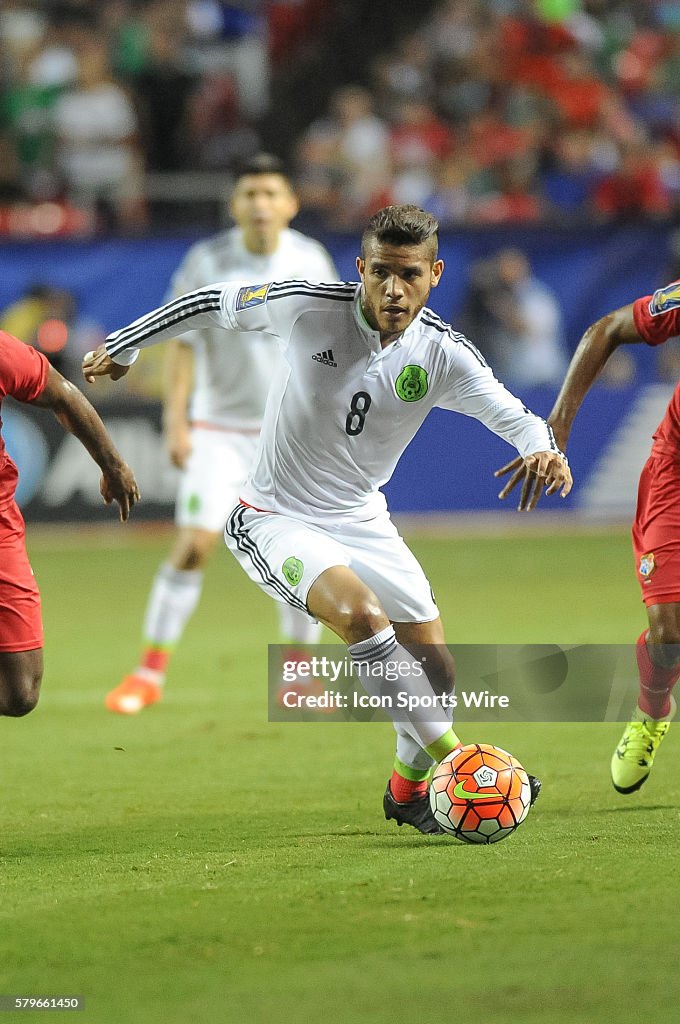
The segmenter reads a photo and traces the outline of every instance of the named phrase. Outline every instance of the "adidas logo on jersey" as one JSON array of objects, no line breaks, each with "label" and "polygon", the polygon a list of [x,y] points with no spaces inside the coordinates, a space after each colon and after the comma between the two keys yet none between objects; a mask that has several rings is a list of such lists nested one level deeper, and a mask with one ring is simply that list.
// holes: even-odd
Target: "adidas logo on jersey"
[{"label": "adidas logo on jersey", "polygon": [[312,356],[312,359],[328,366],[337,367],[338,363],[334,361],[332,349],[317,353]]}]

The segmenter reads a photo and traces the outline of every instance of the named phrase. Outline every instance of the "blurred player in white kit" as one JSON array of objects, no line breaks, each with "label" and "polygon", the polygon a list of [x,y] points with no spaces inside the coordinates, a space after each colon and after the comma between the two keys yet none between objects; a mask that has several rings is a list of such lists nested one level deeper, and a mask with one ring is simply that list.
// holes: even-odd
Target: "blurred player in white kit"
[{"label": "blurred player in white kit", "polygon": [[[132,715],[161,699],[170,657],[201,597],[204,565],[223,533],[227,515],[237,503],[240,486],[254,461],[269,385],[281,357],[276,341],[270,334],[235,334],[229,346],[224,345],[222,328],[199,329],[172,343],[167,363],[164,425],[171,461],[182,471],[176,506],[177,535],[168,559],[158,570],[151,589],[143,625],[143,648],[137,665],[106,698],[107,709]],[[320,243],[288,227],[298,211],[298,202],[280,160],[262,153],[239,169],[229,207],[236,226],[191,247],[170,283],[173,297],[215,281],[305,278],[314,281],[335,281],[338,275],[330,256]],[[287,604],[279,604],[280,633],[291,649],[285,653],[287,661],[303,657],[304,644],[318,642],[322,626]]]}]

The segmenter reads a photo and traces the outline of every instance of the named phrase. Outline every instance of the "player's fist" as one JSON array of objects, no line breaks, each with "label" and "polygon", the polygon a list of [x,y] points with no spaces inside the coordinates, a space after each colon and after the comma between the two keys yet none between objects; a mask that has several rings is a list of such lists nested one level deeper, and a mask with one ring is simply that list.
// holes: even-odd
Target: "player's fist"
[{"label": "player's fist", "polygon": [[119,364],[113,361],[103,344],[96,349],[85,354],[82,364],[82,370],[85,380],[90,383],[94,383],[97,377],[108,376],[115,381],[124,376],[129,371],[129,366]]},{"label": "player's fist", "polygon": [[140,492],[132,470],[122,461],[113,464],[103,472],[100,482],[100,491],[105,502],[109,505],[113,500],[119,504],[119,518],[123,523],[129,518],[130,510],[140,499]]}]

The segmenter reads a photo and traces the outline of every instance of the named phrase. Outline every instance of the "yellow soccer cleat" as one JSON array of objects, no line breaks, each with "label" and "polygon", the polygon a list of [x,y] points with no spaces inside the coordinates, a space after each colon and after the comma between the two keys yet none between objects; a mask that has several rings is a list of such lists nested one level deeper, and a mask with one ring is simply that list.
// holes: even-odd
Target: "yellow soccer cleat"
[{"label": "yellow soccer cleat", "polygon": [[139,676],[133,674],[125,677],[120,685],[108,693],[105,699],[105,703],[108,710],[122,714],[136,714],[144,708],[159,701],[162,696],[162,687]]},{"label": "yellow soccer cleat", "polygon": [[652,768],[657,750],[668,731],[676,710],[676,703],[671,696],[671,711],[663,719],[657,720],[648,717],[636,706],[633,718],[626,727],[612,758],[611,765],[611,776],[614,787],[618,792],[626,794],[638,790],[645,782]]}]

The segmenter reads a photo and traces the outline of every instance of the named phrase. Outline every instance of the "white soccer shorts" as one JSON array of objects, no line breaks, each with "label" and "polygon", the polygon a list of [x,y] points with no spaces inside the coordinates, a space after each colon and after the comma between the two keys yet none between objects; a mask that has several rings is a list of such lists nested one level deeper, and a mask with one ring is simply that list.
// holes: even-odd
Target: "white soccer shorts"
[{"label": "white soccer shorts", "polygon": [[253,466],[260,433],[255,431],[246,433],[216,428],[194,427],[191,432],[192,449],[185,468],[182,472],[176,501],[175,518],[177,526],[201,529],[218,533],[223,531],[228,515],[238,500],[240,487]]},{"label": "white soccer shorts", "polygon": [[306,613],[308,593],[313,583],[326,569],[339,565],[348,566],[375,593],[391,622],[428,622],[439,616],[430,585],[419,563],[398,533],[387,512],[367,522],[328,524],[322,527],[310,525],[283,515],[258,511],[239,503],[228,517],[225,532],[225,542],[250,578],[270,596]]}]

